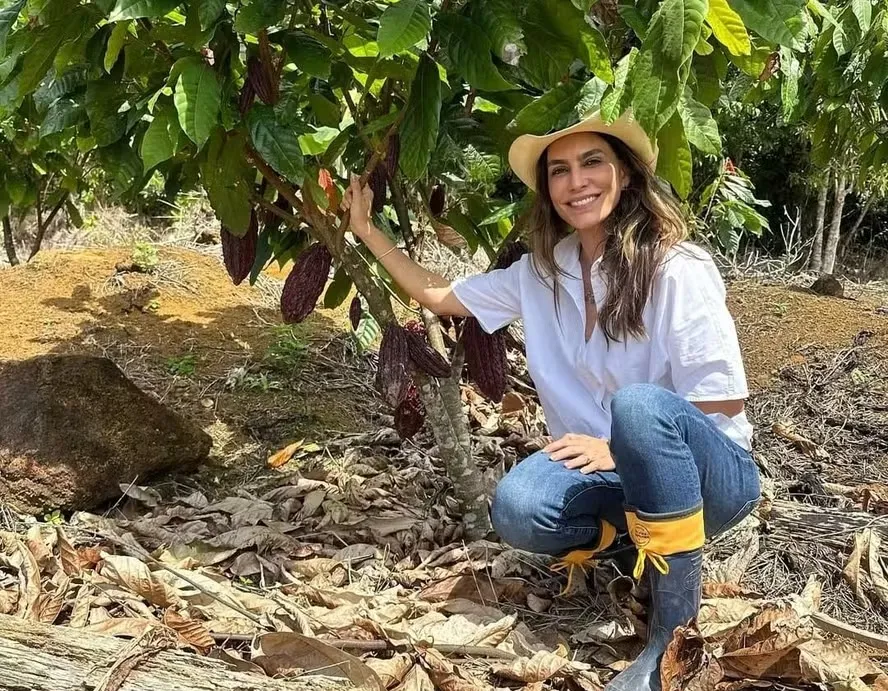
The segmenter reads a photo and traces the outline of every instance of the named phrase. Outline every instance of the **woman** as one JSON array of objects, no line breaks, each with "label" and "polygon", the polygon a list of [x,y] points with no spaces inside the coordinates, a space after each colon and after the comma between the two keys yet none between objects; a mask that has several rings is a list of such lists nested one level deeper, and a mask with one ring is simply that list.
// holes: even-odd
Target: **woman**
[{"label": "woman", "polygon": [[498,485],[490,514],[499,536],[517,548],[564,557],[566,566],[581,567],[627,534],[637,549],[636,576],[648,575],[652,604],[650,635],[642,656],[608,685],[609,690],[661,689],[658,664],[675,628],[697,615],[700,599],[703,540],[729,529],[752,510],[760,495],[759,475],[750,454],[751,428],[743,411],[747,388],[735,327],[724,303],[724,284],[708,253],[686,242],[687,229],[677,204],[653,176],[657,150],[629,113],[608,126],[597,114],[549,136],[519,136],[508,153],[512,170],[537,193],[530,227],[531,253],[504,269],[452,282],[417,265],[369,221],[370,191],[360,191],[354,177],[344,203],[351,208],[352,228],[402,287],[422,305],[439,315],[474,316],[488,333],[518,319],[523,319],[528,365],[555,442],[518,464]]}]

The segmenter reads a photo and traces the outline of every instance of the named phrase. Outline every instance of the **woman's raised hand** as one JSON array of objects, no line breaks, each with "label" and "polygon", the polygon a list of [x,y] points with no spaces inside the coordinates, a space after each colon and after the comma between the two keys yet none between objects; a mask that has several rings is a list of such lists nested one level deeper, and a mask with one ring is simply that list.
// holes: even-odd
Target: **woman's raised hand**
[{"label": "woman's raised hand", "polygon": [[350,183],[343,197],[342,204],[343,208],[350,211],[350,224],[352,232],[363,240],[369,234],[371,225],[370,220],[373,198],[373,193],[367,184],[360,188],[360,177],[352,173],[350,179]]}]

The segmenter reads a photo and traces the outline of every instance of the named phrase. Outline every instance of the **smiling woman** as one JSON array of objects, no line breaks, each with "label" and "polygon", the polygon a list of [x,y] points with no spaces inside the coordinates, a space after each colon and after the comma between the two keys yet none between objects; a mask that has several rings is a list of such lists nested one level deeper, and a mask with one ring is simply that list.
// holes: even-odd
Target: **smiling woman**
[{"label": "smiling woman", "polygon": [[653,607],[648,644],[638,660],[609,684],[608,690],[660,689],[659,662],[674,629],[696,616],[700,602],[702,547],[706,538],[727,530],[751,512],[760,495],[758,472],[750,454],[752,431],[743,409],[748,390],[734,324],[726,308],[723,282],[709,254],[686,242],[687,229],[677,203],[653,173],[657,151],[629,113],[608,125],[596,113],[574,126],[545,136],[522,135],[513,143],[508,158],[515,173],[536,192],[530,227],[531,251],[506,268],[452,282],[416,264],[369,222],[373,194],[354,179],[343,203],[351,209],[351,227],[409,295],[437,314],[473,317],[490,334],[519,319],[523,321],[528,365],[555,441],[511,470],[498,486],[490,514],[499,536],[517,548],[564,557],[559,564],[573,572],[604,556],[631,551],[635,560],[634,576],[649,578]]}]

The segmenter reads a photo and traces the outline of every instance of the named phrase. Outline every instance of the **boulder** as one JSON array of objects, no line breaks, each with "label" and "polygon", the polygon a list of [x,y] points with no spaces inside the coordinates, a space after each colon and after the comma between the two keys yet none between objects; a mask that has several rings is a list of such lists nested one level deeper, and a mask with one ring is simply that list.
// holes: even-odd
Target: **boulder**
[{"label": "boulder", "polygon": [[145,482],[151,475],[164,470],[190,470],[206,458],[212,445],[209,435],[142,391],[108,358],[80,355],[46,355],[27,360],[0,362],[0,499],[23,512],[35,513],[49,509],[87,510],[121,494],[120,483]]}]

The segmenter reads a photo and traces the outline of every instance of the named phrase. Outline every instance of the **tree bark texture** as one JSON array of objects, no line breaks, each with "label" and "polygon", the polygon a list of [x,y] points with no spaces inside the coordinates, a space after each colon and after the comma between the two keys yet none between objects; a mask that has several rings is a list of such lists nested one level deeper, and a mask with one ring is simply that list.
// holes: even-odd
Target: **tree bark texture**
[{"label": "tree bark texture", "polygon": [[837,177],[832,214],[829,230],[824,242],[822,267],[821,271],[826,274],[832,274],[835,266],[838,244],[840,239],[842,215],[846,196],[851,186],[847,182],[846,174],[842,172]]},{"label": "tree bark texture", "polygon": [[2,221],[4,246],[8,260],[11,266],[15,266],[20,263],[17,255],[9,216],[8,215],[3,217]]},{"label": "tree bark texture", "polygon": [[814,241],[810,255],[809,268],[814,273],[820,272],[822,264],[824,230],[824,226],[829,187],[829,176],[827,176],[818,189],[818,193],[815,222],[814,227]]},{"label": "tree bark texture", "polygon": [[0,691],[97,691],[103,688],[117,688],[121,691],[337,691],[351,687],[347,682],[328,677],[306,677],[285,681],[254,673],[239,671],[227,662],[169,648],[143,657],[125,676],[119,687],[104,680],[113,666],[117,665],[119,670],[129,666],[121,664],[126,658],[132,641],[86,632],[80,629],[36,623],[0,614]]},{"label": "tree bark texture", "polygon": [[840,243],[840,248],[838,253],[839,257],[844,257],[850,245],[855,240],[860,227],[870,208],[875,198],[875,194],[870,194],[867,198],[851,229],[847,231]]},{"label": "tree bark texture", "polygon": [[[471,439],[466,416],[463,410],[459,387],[459,375],[455,371],[450,378],[438,379],[436,387],[428,378],[428,388],[420,386],[422,397],[427,410],[427,417],[435,434],[436,442],[459,505],[466,539],[475,540],[485,537],[491,530],[487,508],[487,499],[482,476],[472,453]],[[406,202],[399,180],[395,179],[390,181],[392,199],[403,235],[407,241],[409,254],[416,261],[416,250]],[[435,315],[423,308],[423,319],[431,346],[446,356],[440,325]]]},{"label": "tree bark texture", "polygon": [[38,213],[38,230],[29,255],[28,262],[40,251],[45,235],[46,231],[52,223],[56,216],[64,205],[69,193],[65,192],[46,218],[42,217],[41,207],[38,205],[37,211]]}]

